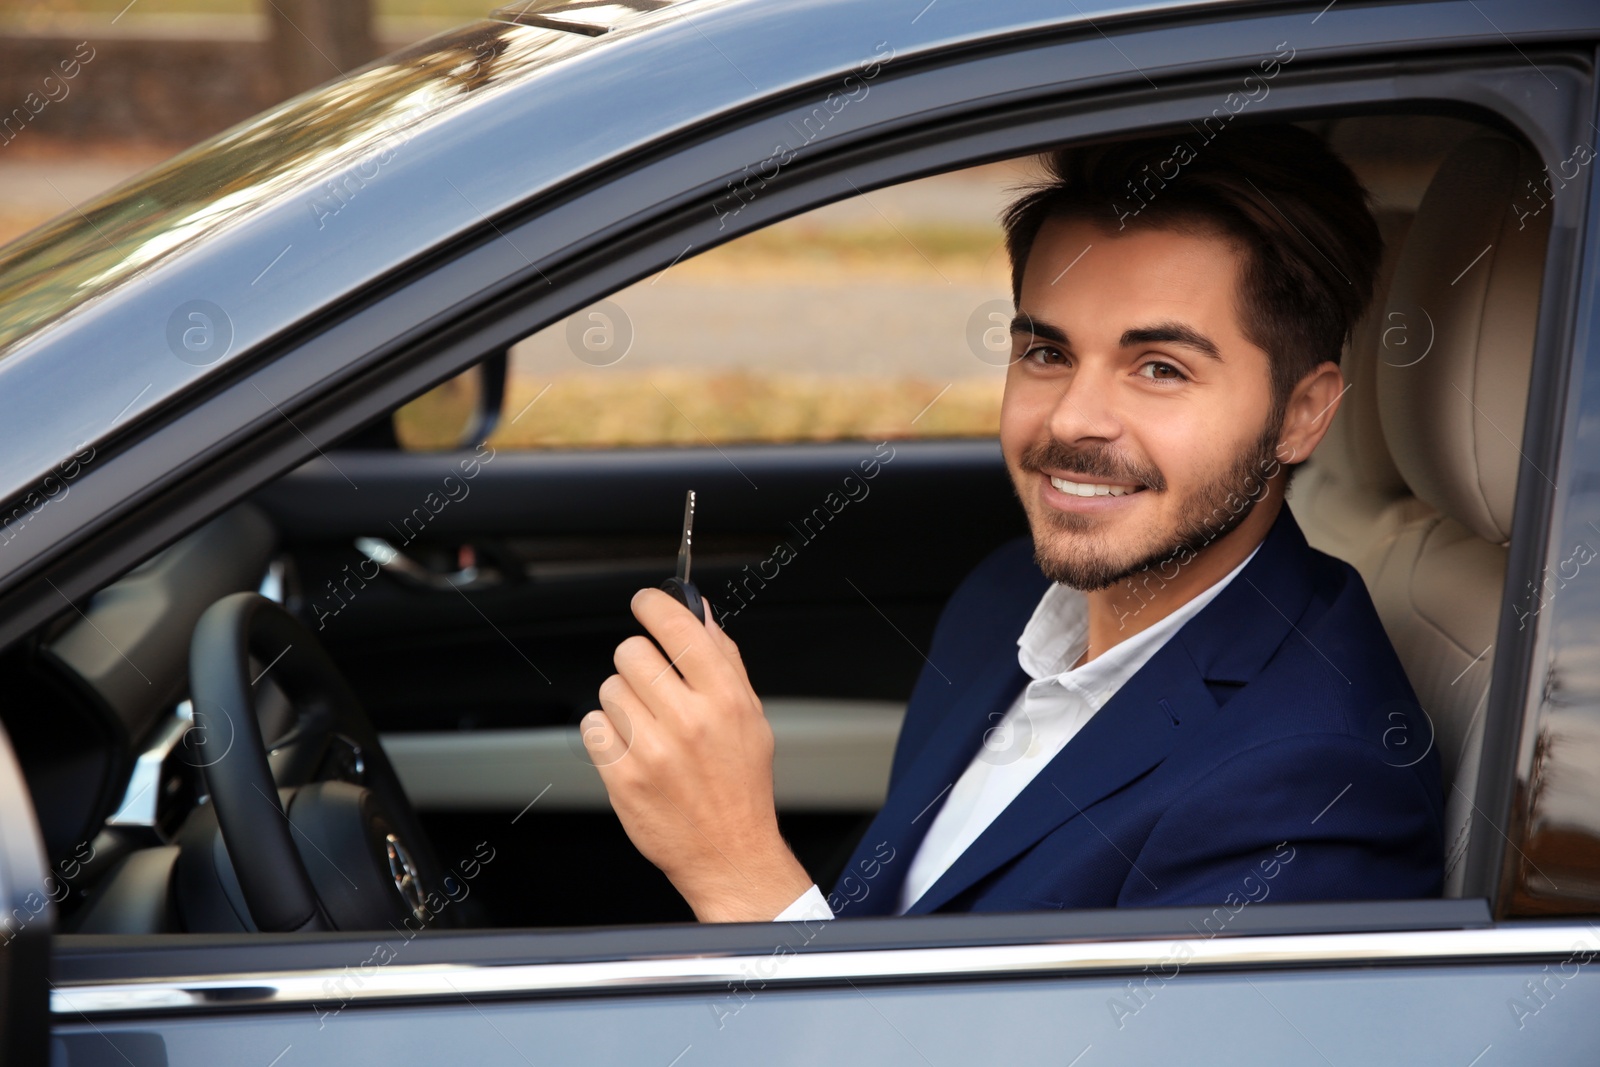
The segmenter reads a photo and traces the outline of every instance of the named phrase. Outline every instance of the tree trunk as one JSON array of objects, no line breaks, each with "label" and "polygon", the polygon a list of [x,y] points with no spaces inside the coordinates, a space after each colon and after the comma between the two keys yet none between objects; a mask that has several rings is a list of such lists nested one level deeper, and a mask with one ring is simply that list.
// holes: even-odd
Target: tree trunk
[{"label": "tree trunk", "polygon": [[266,0],[266,10],[271,26],[271,58],[278,80],[280,98],[285,98],[339,77],[376,56],[378,52],[373,26],[371,0]]}]

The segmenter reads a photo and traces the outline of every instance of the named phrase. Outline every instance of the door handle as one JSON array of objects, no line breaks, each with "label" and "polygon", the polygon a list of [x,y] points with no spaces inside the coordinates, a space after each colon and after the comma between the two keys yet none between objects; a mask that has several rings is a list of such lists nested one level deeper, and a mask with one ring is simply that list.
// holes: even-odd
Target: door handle
[{"label": "door handle", "polygon": [[457,551],[457,567],[453,570],[440,570],[423,563],[401,551],[382,538],[358,537],[355,541],[355,548],[385,571],[404,584],[434,591],[454,590],[469,591],[493,588],[504,584],[504,576],[493,568],[480,565],[478,551],[471,544],[462,544]]}]

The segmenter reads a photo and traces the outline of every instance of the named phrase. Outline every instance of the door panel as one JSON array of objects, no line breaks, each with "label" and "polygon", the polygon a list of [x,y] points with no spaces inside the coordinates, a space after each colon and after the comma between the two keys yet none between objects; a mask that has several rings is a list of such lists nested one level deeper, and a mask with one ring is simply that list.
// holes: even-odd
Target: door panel
[{"label": "door panel", "polygon": [[[756,978],[731,992],[504,1004],[465,997],[424,1007],[341,1010],[336,996],[319,1015],[309,1011],[128,1024],[106,1035],[117,1043],[158,1034],[171,1067],[222,1062],[267,1063],[292,1045],[295,1064],[342,1066],[354,1062],[448,1063],[469,1060],[484,1067],[523,1067],[530,1062],[713,1065],[842,1063],[925,1067],[929,1064],[1089,1065],[1208,1062],[1271,1067],[1287,1063],[1488,1063],[1593,1064],[1600,978],[1575,966],[1559,985],[1550,976],[1555,966],[1516,965],[1181,973],[1176,965],[1159,973],[1065,979],[970,981],[916,986],[860,984],[838,989],[763,989]],[[84,1025],[65,1025],[58,1034],[93,1036]],[[1528,992],[1530,983],[1544,991],[1540,1000]]]},{"label": "door panel", "polygon": [[[536,800],[542,811],[610,811],[606,792],[584,752],[578,729],[570,726],[442,732],[403,732],[384,735],[383,744],[412,802],[424,810],[517,811]],[[775,733],[774,789],[779,809],[802,811],[876,811],[884,799],[892,755],[905,709],[903,702],[764,698],[762,708]]]}]

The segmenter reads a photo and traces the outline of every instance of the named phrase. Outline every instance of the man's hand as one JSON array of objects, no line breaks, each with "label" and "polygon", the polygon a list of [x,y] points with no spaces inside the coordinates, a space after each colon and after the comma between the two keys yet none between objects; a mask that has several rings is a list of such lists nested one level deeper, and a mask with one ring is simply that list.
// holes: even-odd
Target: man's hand
[{"label": "man's hand", "polygon": [[773,790],[773,732],[751,687],[737,647],[717,625],[708,607],[705,625],[664,591],[644,588],[632,600],[633,613],[662,648],[639,635],[620,643],[613,658],[617,671],[598,690],[602,709],[586,714],[581,727],[585,747],[596,766],[622,825],[639,851],[665,873],[702,921],[768,921],[806,891],[813,882],[778,833]]}]

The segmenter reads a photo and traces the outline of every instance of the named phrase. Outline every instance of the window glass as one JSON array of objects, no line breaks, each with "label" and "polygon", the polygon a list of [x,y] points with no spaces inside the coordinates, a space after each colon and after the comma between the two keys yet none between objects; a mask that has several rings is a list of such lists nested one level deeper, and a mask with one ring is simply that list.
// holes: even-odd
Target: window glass
[{"label": "window glass", "polygon": [[675,264],[525,339],[513,348],[507,399],[493,445],[512,449],[677,445],[996,435],[1009,343],[1009,269],[997,215],[1015,185],[1029,176],[1028,161],[1006,162],[957,171],[866,193],[781,222],[705,252],[690,249]]}]

